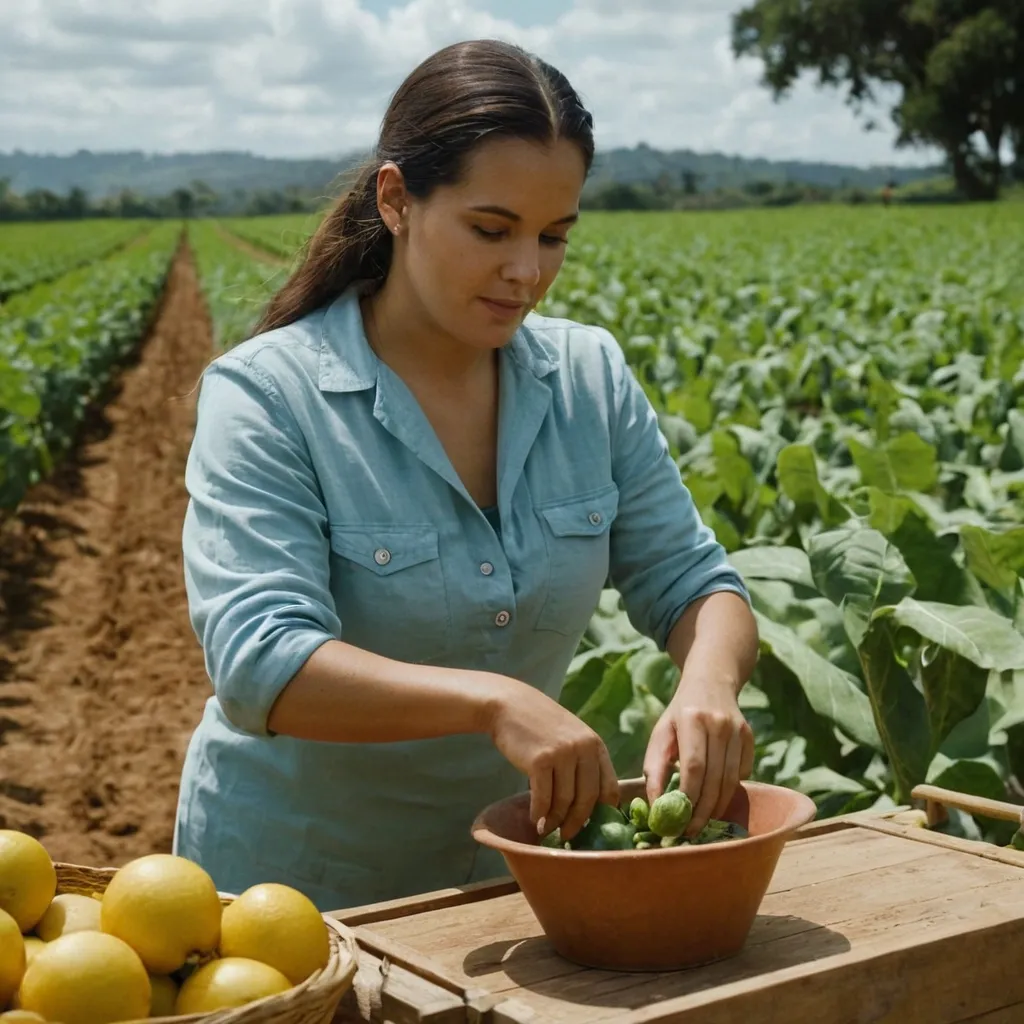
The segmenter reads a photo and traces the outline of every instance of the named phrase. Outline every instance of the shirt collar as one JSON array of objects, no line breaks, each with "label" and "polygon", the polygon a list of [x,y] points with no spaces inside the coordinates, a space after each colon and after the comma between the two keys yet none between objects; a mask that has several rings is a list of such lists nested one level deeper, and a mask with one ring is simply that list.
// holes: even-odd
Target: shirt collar
[{"label": "shirt collar", "polygon": [[[331,392],[349,392],[369,389],[377,384],[379,362],[366,337],[359,303],[360,287],[354,284],[328,306],[322,318],[318,381],[321,390]],[[557,353],[553,344],[530,328],[528,316],[503,350],[511,360],[537,378],[543,378],[557,368]]]}]

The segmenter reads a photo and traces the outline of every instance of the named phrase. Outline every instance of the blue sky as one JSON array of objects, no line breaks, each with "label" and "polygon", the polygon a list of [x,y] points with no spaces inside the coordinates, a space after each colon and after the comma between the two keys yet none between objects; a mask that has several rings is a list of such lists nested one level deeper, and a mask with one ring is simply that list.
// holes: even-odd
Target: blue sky
[{"label": "blue sky", "polygon": [[55,153],[132,148],[158,152],[239,149],[275,156],[334,156],[371,146],[390,95],[415,64],[443,45],[463,38],[494,37],[516,41],[564,70],[594,114],[598,148],[639,144],[741,155],[854,163],[924,163],[936,158],[934,151],[895,151],[884,110],[882,131],[866,133],[837,93],[801,83],[785,101],[776,103],[760,84],[757,62],[735,60],[729,46],[730,17],[743,0],[150,0],[19,0],[0,0],[4,29],[0,41],[0,149]]}]

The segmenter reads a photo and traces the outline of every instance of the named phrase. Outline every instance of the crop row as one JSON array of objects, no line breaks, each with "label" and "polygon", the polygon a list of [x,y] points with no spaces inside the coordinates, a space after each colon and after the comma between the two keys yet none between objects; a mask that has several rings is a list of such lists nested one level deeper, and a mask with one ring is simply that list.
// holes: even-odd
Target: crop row
[{"label": "crop row", "polygon": [[36,285],[54,280],[75,269],[107,256],[147,231],[150,226],[147,222],[135,220],[87,220],[83,221],[36,224],[9,224],[0,226],[0,303]]},{"label": "crop row", "polygon": [[112,372],[144,335],[153,309],[161,293],[180,231],[178,225],[168,223],[155,228],[145,240],[123,252],[20,295],[0,320],[0,488],[0,508],[13,508],[31,485],[49,472],[57,458],[70,447],[87,407],[104,391]]}]

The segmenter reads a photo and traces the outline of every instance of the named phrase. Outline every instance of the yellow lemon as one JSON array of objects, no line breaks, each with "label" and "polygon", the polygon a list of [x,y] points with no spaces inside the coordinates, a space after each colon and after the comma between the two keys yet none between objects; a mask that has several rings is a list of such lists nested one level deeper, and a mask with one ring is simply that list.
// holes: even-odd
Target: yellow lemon
[{"label": "yellow lemon", "polygon": [[116,937],[96,931],[79,931],[58,937],[36,955],[25,972],[20,991],[20,1005],[22,1009],[36,1012],[49,1021],[58,1021],[62,1024],[101,1024],[149,1017],[151,990],[149,977],[139,957],[129,945]]},{"label": "yellow lemon", "polygon": [[165,975],[149,975],[152,989],[151,1003],[149,1017],[171,1016],[175,1014],[175,1004],[178,992],[178,986],[173,978]]},{"label": "yellow lemon", "polygon": [[40,920],[56,893],[56,873],[54,865],[47,851],[37,839],[19,831],[5,829],[0,831],[0,907],[14,918],[22,934],[31,931]]},{"label": "yellow lemon", "polygon": [[319,911],[310,899],[296,889],[277,883],[262,883],[249,888],[223,909],[219,952],[224,957],[239,957],[257,960],[278,969],[294,984],[298,984],[327,965],[330,953],[328,928]]},{"label": "yellow lemon", "polygon": [[101,902],[87,896],[71,893],[56,895],[35,928],[36,935],[44,942],[48,943],[62,935],[84,930],[100,931]]},{"label": "yellow lemon", "polygon": [[192,973],[182,985],[174,1008],[179,1015],[208,1012],[220,1009],[241,1007],[252,1001],[283,992],[292,987],[287,977],[269,965],[247,958],[222,958],[208,962]]},{"label": "yellow lemon", "polygon": [[0,1009],[6,1007],[20,985],[26,966],[25,946],[20,929],[15,919],[6,911],[0,910]]},{"label": "yellow lemon", "polygon": [[25,935],[24,941],[26,956],[26,963],[30,963],[39,950],[45,948],[46,943],[41,939],[36,936],[30,935]]},{"label": "yellow lemon", "polygon": [[215,951],[220,935],[221,903],[212,879],[202,868],[185,858],[169,854],[154,854],[138,858],[121,867],[111,879],[103,897],[101,909],[102,931],[125,940],[139,955],[150,974],[169,974],[181,968],[192,953],[207,954]]}]

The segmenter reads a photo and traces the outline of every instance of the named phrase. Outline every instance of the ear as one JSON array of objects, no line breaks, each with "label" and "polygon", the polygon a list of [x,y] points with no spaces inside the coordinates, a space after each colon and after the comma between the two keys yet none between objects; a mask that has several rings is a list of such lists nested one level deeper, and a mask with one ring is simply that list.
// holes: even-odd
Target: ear
[{"label": "ear", "polygon": [[397,236],[401,231],[408,202],[403,174],[394,162],[386,161],[378,171],[376,182],[377,208],[389,232]]}]

